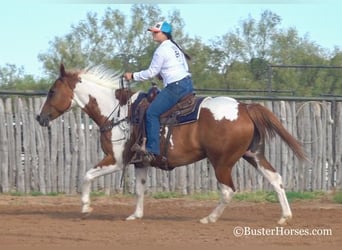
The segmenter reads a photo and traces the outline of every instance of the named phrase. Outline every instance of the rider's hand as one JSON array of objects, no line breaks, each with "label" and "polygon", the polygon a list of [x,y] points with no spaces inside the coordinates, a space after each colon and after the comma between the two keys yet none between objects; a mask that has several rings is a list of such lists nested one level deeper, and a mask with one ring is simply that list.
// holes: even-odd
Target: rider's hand
[{"label": "rider's hand", "polygon": [[125,74],[123,75],[126,80],[128,81],[133,80],[133,73],[131,72],[125,72],[127,73],[123,73]]}]

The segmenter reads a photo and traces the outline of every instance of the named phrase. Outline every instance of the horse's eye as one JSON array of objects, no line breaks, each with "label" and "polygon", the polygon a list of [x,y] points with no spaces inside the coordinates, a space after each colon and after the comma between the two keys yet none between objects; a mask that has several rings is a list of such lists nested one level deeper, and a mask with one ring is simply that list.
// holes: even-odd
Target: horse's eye
[{"label": "horse's eye", "polygon": [[48,96],[51,97],[54,95],[54,90],[50,89],[48,93]]}]

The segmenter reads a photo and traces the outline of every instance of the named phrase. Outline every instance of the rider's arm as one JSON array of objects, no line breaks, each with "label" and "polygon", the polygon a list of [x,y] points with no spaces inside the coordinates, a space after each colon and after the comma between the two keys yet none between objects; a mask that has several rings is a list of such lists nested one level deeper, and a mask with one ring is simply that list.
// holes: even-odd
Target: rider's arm
[{"label": "rider's arm", "polygon": [[133,79],[136,81],[142,81],[150,79],[156,76],[160,73],[162,65],[163,65],[164,57],[162,56],[158,50],[154,52],[154,54],[150,65],[148,69],[133,73]]}]

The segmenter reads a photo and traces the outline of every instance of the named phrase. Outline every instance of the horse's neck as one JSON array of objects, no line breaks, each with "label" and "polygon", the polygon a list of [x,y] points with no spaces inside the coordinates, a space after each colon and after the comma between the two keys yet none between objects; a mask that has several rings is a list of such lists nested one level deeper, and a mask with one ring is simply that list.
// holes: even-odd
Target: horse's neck
[{"label": "horse's neck", "polygon": [[92,118],[97,125],[101,126],[109,119],[113,116],[118,116],[116,115],[122,116],[124,112],[114,112],[117,110],[113,110],[117,107],[118,110],[118,101],[115,97],[113,89],[107,88],[93,83],[87,82],[83,82],[78,86],[76,86],[74,93],[74,98],[76,102],[82,109],[82,110],[88,114],[90,118]]}]

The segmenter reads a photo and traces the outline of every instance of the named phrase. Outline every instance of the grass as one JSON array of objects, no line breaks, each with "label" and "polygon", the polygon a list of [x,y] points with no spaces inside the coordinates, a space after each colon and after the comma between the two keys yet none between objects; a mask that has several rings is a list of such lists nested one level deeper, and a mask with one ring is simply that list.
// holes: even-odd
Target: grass
[{"label": "grass", "polygon": [[[245,200],[243,201],[258,202],[278,202],[277,194],[273,191],[256,191],[258,192],[238,193],[234,196],[234,199],[240,201]],[[312,200],[319,199],[326,195],[326,193],[320,191],[310,192],[301,192],[287,191],[286,194],[287,198],[290,203],[297,200]]]},{"label": "grass", "polygon": [[193,199],[198,200],[218,200],[220,197],[218,192],[206,192],[204,193],[195,193],[189,196]]},{"label": "grass", "polygon": [[336,191],[333,195],[332,200],[336,203],[342,204],[342,190],[340,191]]},{"label": "grass", "polygon": [[90,197],[102,197],[106,196],[106,195],[104,191],[95,191],[90,193]]},{"label": "grass", "polygon": [[266,202],[264,201],[273,202],[278,202],[275,192],[265,191],[257,191],[255,192],[246,192],[236,193],[233,197],[234,200],[239,201],[259,202]]},{"label": "grass", "polygon": [[9,195],[14,196],[24,196],[25,194],[20,192],[14,191],[16,192],[10,192]]},{"label": "grass", "polygon": [[24,193],[16,191],[14,192],[7,193],[12,196],[34,196],[32,197],[39,196],[55,196],[64,195],[64,193],[54,192],[50,192],[45,194],[39,191],[32,191],[29,193]]},{"label": "grass", "polygon": [[152,193],[152,198],[158,199],[162,199],[177,198],[181,198],[185,196],[181,194],[176,192],[158,192],[153,194]]},{"label": "grass", "polygon": [[155,199],[161,199],[180,198],[188,198],[196,200],[216,200],[220,198],[218,193],[216,192],[215,192],[195,193],[190,195],[184,195],[177,192],[158,192],[151,195],[151,197]]},{"label": "grass", "polygon": [[[277,194],[273,191],[258,191],[254,192],[243,192],[237,193],[233,196],[233,200],[237,201],[260,202],[269,202],[273,203],[278,202]],[[157,199],[182,198],[186,197],[197,200],[218,200],[220,197],[218,192],[195,193],[191,195],[185,196],[179,193],[175,192],[157,192],[159,193],[152,194],[151,197]],[[322,198],[328,194],[320,191],[310,192],[301,192],[287,191],[286,195],[290,203],[294,201],[301,200],[313,200]],[[342,192],[336,193],[332,200],[338,203],[342,203]]]},{"label": "grass", "polygon": [[[342,190],[338,191],[334,191],[333,193],[328,193],[321,191],[307,192],[301,192],[289,191],[285,193],[290,203],[294,201],[303,200],[312,200],[325,198],[335,203],[342,204]],[[233,200],[237,201],[258,202],[269,202],[273,203],[278,201],[277,194],[273,191],[257,191],[255,192],[238,192],[233,196]],[[219,192],[214,192],[196,193],[189,195],[184,195],[178,192],[158,192],[150,195],[155,199],[161,199],[184,198],[188,198],[196,200],[216,200],[220,199]],[[13,192],[8,193],[9,195],[16,196],[54,196],[65,195],[64,193],[52,192],[45,194],[41,192],[37,191],[33,191],[29,193]],[[95,192],[91,192],[91,197],[95,198],[98,197],[103,197],[108,196],[102,191]],[[132,194],[124,194],[121,196],[128,197],[132,197]]]},{"label": "grass", "polygon": [[321,191],[309,192],[300,192],[288,191],[290,192],[286,192],[287,197],[290,203],[291,202],[297,200],[310,200],[322,198],[325,194],[325,193]]}]

